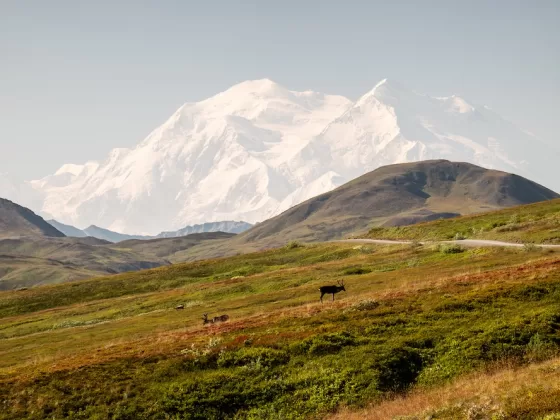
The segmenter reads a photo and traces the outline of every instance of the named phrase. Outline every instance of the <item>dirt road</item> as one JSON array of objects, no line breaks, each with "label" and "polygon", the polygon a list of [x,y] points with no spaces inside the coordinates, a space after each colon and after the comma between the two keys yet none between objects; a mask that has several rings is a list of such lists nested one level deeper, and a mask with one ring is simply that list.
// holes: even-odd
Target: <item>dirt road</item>
[{"label": "dirt road", "polygon": [[[466,239],[462,240],[438,241],[420,241],[419,243],[423,245],[426,244],[434,244],[439,243],[458,244],[467,247],[517,247],[519,248],[524,246],[524,244],[490,240],[474,239]],[[337,242],[360,243],[385,244],[410,244],[414,241],[382,240],[384,239],[347,239],[335,241]],[[537,244],[536,246],[544,248],[555,248],[560,249],[560,245]]]}]

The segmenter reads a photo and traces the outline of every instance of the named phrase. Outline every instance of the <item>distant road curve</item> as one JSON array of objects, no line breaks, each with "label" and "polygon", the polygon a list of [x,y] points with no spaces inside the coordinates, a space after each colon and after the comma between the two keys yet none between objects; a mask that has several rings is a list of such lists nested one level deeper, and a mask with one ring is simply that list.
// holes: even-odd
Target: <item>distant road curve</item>
[{"label": "distant road curve", "polygon": [[[459,244],[468,247],[483,247],[487,246],[494,247],[517,247],[519,248],[524,246],[524,244],[504,242],[500,241],[476,239],[466,239],[462,240],[438,241],[417,241],[421,244],[431,244],[442,243]],[[382,239],[367,239],[347,239],[332,241],[335,242],[360,243],[387,244],[410,244],[415,241],[384,240]],[[539,244],[535,244],[536,246],[544,248],[555,248],[560,249],[560,245]]]}]

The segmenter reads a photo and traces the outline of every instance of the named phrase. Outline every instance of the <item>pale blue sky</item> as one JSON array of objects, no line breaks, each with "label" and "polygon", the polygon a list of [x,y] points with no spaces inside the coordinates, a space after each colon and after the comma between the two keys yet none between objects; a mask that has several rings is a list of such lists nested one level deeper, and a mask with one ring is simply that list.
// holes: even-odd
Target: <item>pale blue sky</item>
[{"label": "pale blue sky", "polygon": [[171,1],[0,0],[0,170],[27,179],[48,175],[64,163],[81,163],[104,158],[112,147],[133,147],[185,102],[201,100],[244,80],[267,77],[293,90],[309,89],[357,98],[382,78],[396,79],[414,89],[433,95],[457,94],[475,102],[485,104],[552,144],[560,142],[557,119],[560,111],[560,0],[414,1],[291,1],[235,1],[229,0]]}]

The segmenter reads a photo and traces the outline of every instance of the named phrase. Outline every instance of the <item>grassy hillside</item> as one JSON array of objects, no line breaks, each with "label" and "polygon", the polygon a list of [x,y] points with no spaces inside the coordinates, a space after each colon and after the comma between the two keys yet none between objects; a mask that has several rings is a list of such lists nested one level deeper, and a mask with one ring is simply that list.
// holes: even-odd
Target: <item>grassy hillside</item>
[{"label": "grassy hillside", "polygon": [[107,248],[105,241],[94,238],[65,238],[28,237],[24,238],[0,240],[0,290],[8,290],[16,288],[63,282],[97,276],[151,268],[170,264],[164,259],[142,254],[133,251]]},{"label": "grassy hillside", "polygon": [[379,227],[371,229],[365,237],[379,239],[441,240],[468,238],[473,239],[486,239],[513,242],[543,244],[560,244],[560,199],[539,203],[515,207],[493,212],[425,223],[409,226],[386,228]]},{"label": "grassy hillside", "polygon": [[206,233],[200,233],[192,234],[180,237],[165,238],[161,238],[149,240],[128,240],[109,246],[114,249],[125,249],[151,256],[165,258],[173,262],[177,260],[176,255],[188,249],[207,241],[212,241],[228,239],[236,236],[237,234],[221,232],[208,232]]},{"label": "grassy hillside", "polygon": [[[560,254],[554,251],[495,249],[474,249],[453,253],[429,247],[405,246],[355,246],[348,244],[322,244],[299,246],[295,243],[285,248],[222,259],[202,261],[64,284],[0,293],[0,419],[42,418],[226,418],[277,419],[320,418],[339,409],[355,411],[373,404],[369,409],[408,392],[420,393],[448,387],[449,381],[468,381],[470,375],[507,369],[528,369],[535,363],[553,359],[558,353],[560,341]],[[560,411],[560,388],[542,389],[535,380],[522,393],[538,396],[538,400],[517,401],[529,419]],[[319,303],[318,287],[344,278],[347,292],[338,294],[334,302]],[[230,322],[203,327],[201,319],[203,312],[212,316],[228,313]],[[505,404],[501,409],[507,418],[515,418],[516,407]],[[173,309],[183,303],[185,310]]]},{"label": "grassy hillside", "polygon": [[147,269],[169,264],[177,259],[176,255],[192,247],[206,242],[221,241],[236,235],[220,232],[189,235],[185,237],[148,240],[130,240],[115,244],[94,237],[78,238],[61,238],[29,237],[0,240],[0,290],[5,290],[71,281],[110,274]]}]

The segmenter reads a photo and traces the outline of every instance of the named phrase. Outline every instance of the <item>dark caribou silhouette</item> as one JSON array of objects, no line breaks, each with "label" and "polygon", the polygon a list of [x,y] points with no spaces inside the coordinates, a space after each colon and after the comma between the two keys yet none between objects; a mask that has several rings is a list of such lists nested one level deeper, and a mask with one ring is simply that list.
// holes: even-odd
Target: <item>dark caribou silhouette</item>
[{"label": "dark caribou silhouette", "polygon": [[226,314],[223,315],[214,317],[213,320],[214,323],[220,322],[224,322],[228,320],[229,320],[229,316]]},{"label": "dark caribou silhouette", "polygon": [[321,292],[321,296],[320,298],[322,304],[323,300],[323,296],[326,294],[332,294],[332,301],[334,301],[334,294],[341,292],[339,291],[344,291],[346,292],[344,284],[344,283],[343,279],[342,281],[337,281],[337,285],[320,286],[319,291]]},{"label": "dark caribou silhouette", "polygon": [[203,319],[203,325],[210,323],[212,324],[222,322],[229,320],[229,316],[226,314],[219,316],[217,316],[211,319],[208,319],[208,315],[206,312],[203,316],[202,321]]}]

